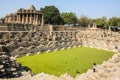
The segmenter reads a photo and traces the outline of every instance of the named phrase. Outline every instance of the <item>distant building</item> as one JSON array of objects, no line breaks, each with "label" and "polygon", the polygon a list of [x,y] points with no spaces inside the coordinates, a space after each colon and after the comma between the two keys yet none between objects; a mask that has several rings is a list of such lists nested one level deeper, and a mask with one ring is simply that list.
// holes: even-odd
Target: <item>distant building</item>
[{"label": "distant building", "polygon": [[8,23],[13,23],[24,24],[28,24],[39,25],[43,25],[43,17],[41,12],[35,9],[36,8],[32,5],[27,9],[20,8],[19,11],[18,9],[16,13],[13,13],[5,16],[5,21],[3,22]]}]

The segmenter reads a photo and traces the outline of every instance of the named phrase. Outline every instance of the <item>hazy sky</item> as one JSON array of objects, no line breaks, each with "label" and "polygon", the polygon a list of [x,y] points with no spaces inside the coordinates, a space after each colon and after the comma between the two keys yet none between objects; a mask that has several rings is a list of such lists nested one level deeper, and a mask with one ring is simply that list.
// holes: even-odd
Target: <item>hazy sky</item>
[{"label": "hazy sky", "polygon": [[120,17],[120,0],[1,0],[0,3],[0,17],[2,17],[6,15],[7,14],[16,12],[18,9],[23,8],[28,8],[30,4],[31,5],[34,5],[38,10],[42,7],[54,5],[55,6],[59,9],[60,12],[72,12],[76,13],[76,14],[79,18],[81,15],[85,15],[91,18],[98,18],[104,16],[106,16],[108,18],[113,16]]}]

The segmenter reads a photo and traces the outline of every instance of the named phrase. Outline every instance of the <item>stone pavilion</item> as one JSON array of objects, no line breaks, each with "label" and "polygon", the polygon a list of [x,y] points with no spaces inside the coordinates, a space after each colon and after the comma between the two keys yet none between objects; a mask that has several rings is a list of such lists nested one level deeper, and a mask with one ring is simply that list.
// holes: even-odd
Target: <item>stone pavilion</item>
[{"label": "stone pavilion", "polygon": [[27,24],[38,25],[42,25],[43,23],[43,17],[41,12],[35,9],[36,8],[32,5],[30,5],[28,9],[20,8],[19,11],[18,9],[16,13],[12,13],[5,16],[5,23],[9,23],[18,24]]}]

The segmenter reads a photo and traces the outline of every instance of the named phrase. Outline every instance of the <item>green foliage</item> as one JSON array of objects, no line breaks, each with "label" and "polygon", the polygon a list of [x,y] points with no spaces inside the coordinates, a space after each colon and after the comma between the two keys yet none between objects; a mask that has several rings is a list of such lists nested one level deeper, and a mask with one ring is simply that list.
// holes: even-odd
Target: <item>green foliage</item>
[{"label": "green foliage", "polygon": [[105,17],[101,17],[103,18],[97,18],[96,21],[97,27],[102,28],[104,28],[105,27],[107,22],[107,18]]},{"label": "green foliage", "polygon": [[45,7],[40,9],[40,10],[43,14],[44,18],[44,23],[47,24],[55,24],[53,25],[58,24],[63,24],[64,23],[61,17],[60,18],[60,14],[58,8],[57,8],[54,6],[45,6]]},{"label": "green foliage", "polygon": [[65,13],[61,13],[61,15],[60,15],[63,20],[64,20],[65,24],[76,24],[77,23],[77,19],[76,14],[72,12],[68,12],[68,14],[66,11]]},{"label": "green foliage", "polygon": [[65,12],[60,14],[59,9],[54,6],[45,6],[45,7],[40,9],[40,10],[43,14],[44,18],[44,23],[47,24],[59,25],[60,24],[74,24],[79,23],[81,27],[88,27],[88,25],[91,25],[91,27],[93,23],[96,23],[97,25],[97,27],[102,28],[108,28],[110,26],[120,26],[120,18],[114,17],[112,17],[107,20],[107,18],[105,17],[103,17],[95,19],[90,19],[89,17],[82,15],[78,20],[75,13],[71,12]]},{"label": "green foliage", "polygon": [[81,27],[88,27],[88,25],[92,25],[92,20],[90,19],[86,16],[82,15],[78,20],[79,23]]},{"label": "green foliage", "polygon": [[5,18],[3,16],[1,19],[0,17],[0,22],[2,22],[2,24],[5,20]]},{"label": "green foliage", "polygon": [[115,17],[111,17],[108,21],[109,26],[120,26],[120,18]]},{"label": "green foliage", "polygon": [[91,21],[96,23],[98,28],[104,28],[108,29],[109,26],[120,26],[120,18],[114,17],[112,17],[107,20],[107,18],[105,17],[100,17],[102,18],[93,19],[93,21]]},{"label": "green foliage", "polygon": [[56,51],[48,53],[40,54],[41,55],[36,54],[32,56],[25,56],[17,59],[17,61],[23,65],[23,66],[27,66],[29,68],[35,73],[37,74],[43,72],[50,74],[55,74],[53,75],[60,76],[62,74],[66,73],[66,72],[73,76],[75,76],[80,73],[80,74],[85,72],[90,68],[92,68],[92,65],[95,61],[97,64],[101,64],[104,61],[108,60],[114,53],[114,52],[102,50],[97,49],[93,48],[85,47],[77,47],[79,48],[75,48],[64,50]]},{"label": "green foliage", "polygon": [[1,20],[5,20],[5,18],[3,17],[1,18],[0,19]]},{"label": "green foliage", "polygon": [[107,30],[109,26],[119,26],[120,28],[120,18],[114,17],[112,17],[108,19],[105,17],[103,17],[95,19],[91,19],[86,16],[82,15],[78,20],[79,23],[81,27],[88,27],[86,26],[91,25],[91,27],[93,23],[96,23],[96,26],[99,28],[107,28]]}]

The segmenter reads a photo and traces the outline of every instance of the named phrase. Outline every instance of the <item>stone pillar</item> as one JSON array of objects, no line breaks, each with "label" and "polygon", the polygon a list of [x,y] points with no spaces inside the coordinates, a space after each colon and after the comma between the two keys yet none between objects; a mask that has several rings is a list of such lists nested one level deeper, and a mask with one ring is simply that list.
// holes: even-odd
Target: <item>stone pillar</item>
[{"label": "stone pillar", "polygon": [[30,14],[30,20],[29,24],[32,24],[32,20],[33,22],[32,18],[32,14]]},{"label": "stone pillar", "polygon": [[51,25],[49,25],[50,35],[52,35],[53,30],[53,26]]},{"label": "stone pillar", "polygon": [[26,18],[24,13],[24,23],[26,23]]},{"label": "stone pillar", "polygon": [[8,20],[9,23],[11,23],[12,19],[11,15]]},{"label": "stone pillar", "polygon": [[41,15],[39,13],[39,24],[41,24]]},{"label": "stone pillar", "polygon": [[22,13],[20,17],[21,19],[21,23],[23,23],[23,15]]},{"label": "stone pillar", "polygon": [[26,24],[28,24],[28,14],[26,14]]},{"label": "stone pillar", "polygon": [[13,19],[12,23],[16,23],[16,15],[13,15]]},{"label": "stone pillar", "polygon": [[34,21],[34,14],[31,14],[32,20],[32,25]]},{"label": "stone pillar", "polygon": [[25,23],[25,14],[23,14],[23,23]]},{"label": "stone pillar", "polygon": [[39,15],[38,13],[38,18],[37,23],[39,26]]},{"label": "stone pillar", "polygon": [[31,14],[29,14],[29,24],[31,24]]},{"label": "stone pillar", "polygon": [[43,15],[41,15],[42,17],[41,25],[44,25],[44,22]]},{"label": "stone pillar", "polygon": [[8,17],[8,23],[10,18],[11,17]]},{"label": "stone pillar", "polygon": [[18,18],[18,23],[20,23],[21,22],[21,18],[19,17],[21,17],[19,13]]},{"label": "stone pillar", "polygon": [[15,24],[17,21],[17,16],[15,14],[14,18]]},{"label": "stone pillar", "polygon": [[19,15],[17,15],[17,22],[18,24],[19,16]]},{"label": "stone pillar", "polygon": [[39,24],[41,25],[42,20],[42,16],[40,14],[39,16]]},{"label": "stone pillar", "polygon": [[36,25],[38,25],[38,13],[36,16]]},{"label": "stone pillar", "polygon": [[15,20],[15,16],[13,15],[12,15],[12,22],[13,24]]},{"label": "stone pillar", "polygon": [[7,23],[9,19],[9,18],[8,16],[7,19]]},{"label": "stone pillar", "polygon": [[21,23],[23,23],[23,15],[22,13],[20,17],[21,19]]},{"label": "stone pillar", "polygon": [[26,22],[24,20],[24,15],[23,13],[22,22],[22,23]]},{"label": "stone pillar", "polygon": [[7,22],[9,22],[9,17],[7,17]]},{"label": "stone pillar", "polygon": [[27,23],[28,25],[30,20],[29,19],[29,15],[27,13]]},{"label": "stone pillar", "polygon": [[15,14],[14,19],[14,23],[18,22],[17,21],[16,17],[17,17]]},{"label": "stone pillar", "polygon": [[35,23],[34,22],[34,14],[31,14],[31,18],[32,20],[31,24]]},{"label": "stone pillar", "polygon": [[11,18],[12,16],[11,23],[13,23],[13,20],[14,16],[12,14]]},{"label": "stone pillar", "polygon": [[36,18],[35,17],[35,13],[33,16],[34,20],[33,18],[33,24],[35,24]]}]

